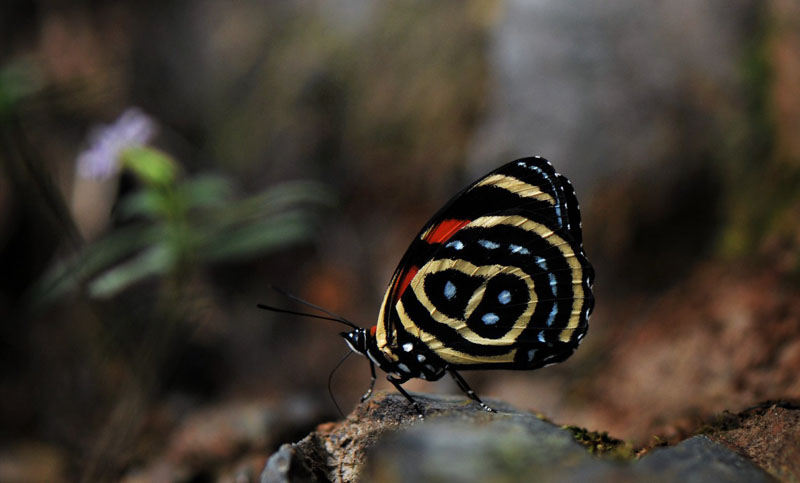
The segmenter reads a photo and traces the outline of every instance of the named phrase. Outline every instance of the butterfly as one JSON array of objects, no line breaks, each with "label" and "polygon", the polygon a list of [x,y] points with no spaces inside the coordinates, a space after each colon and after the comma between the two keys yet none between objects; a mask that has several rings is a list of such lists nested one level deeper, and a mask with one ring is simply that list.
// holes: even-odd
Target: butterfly
[{"label": "butterfly", "polygon": [[383,298],[376,325],[367,330],[341,318],[335,319],[350,326],[353,330],[340,333],[351,350],[368,358],[372,381],[361,402],[371,396],[376,379],[376,366],[387,374],[388,381],[409,401],[421,418],[424,410],[401,385],[414,377],[434,382],[448,373],[467,396],[488,411],[495,411],[482,401],[458,372],[464,370],[487,369],[533,370],[563,361],[573,354],[587,332],[589,318],[594,306],[592,291],[594,272],[583,251],[580,212],[576,194],[569,180],[555,171],[549,161],[538,156],[514,160],[478,179],[457,194],[424,225],[399,262]]}]

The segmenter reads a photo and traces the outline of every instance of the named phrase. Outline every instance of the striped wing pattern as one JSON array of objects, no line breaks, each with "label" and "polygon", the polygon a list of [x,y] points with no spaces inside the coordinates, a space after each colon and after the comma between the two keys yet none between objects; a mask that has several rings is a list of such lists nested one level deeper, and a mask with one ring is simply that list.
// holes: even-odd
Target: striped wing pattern
[{"label": "striped wing pattern", "polygon": [[535,157],[513,161],[479,179],[448,202],[423,228],[414,240],[395,271],[381,307],[376,333],[377,346],[389,360],[399,360],[412,346],[417,359],[433,375],[439,368],[470,369],[533,369],[564,360],[572,354],[585,334],[594,302],[591,289],[595,272],[583,253],[579,205],[570,181],[555,171],[546,159]]}]

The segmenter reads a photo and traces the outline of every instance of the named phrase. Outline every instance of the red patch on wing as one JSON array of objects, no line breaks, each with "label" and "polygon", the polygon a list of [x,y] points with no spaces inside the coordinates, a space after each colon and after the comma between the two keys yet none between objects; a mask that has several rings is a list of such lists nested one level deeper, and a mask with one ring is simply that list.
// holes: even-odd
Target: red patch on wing
[{"label": "red patch on wing", "polygon": [[461,228],[470,222],[470,220],[447,219],[440,222],[431,229],[424,238],[423,240],[430,244],[437,243],[442,243],[446,241],[456,233]]},{"label": "red patch on wing", "polygon": [[377,330],[377,326],[372,326],[369,331],[370,331],[370,335],[373,337],[375,337]]},{"label": "red patch on wing", "polygon": [[417,273],[419,269],[415,266],[413,266],[408,269],[399,282],[397,286],[395,300],[399,300],[407,288],[411,281]]}]

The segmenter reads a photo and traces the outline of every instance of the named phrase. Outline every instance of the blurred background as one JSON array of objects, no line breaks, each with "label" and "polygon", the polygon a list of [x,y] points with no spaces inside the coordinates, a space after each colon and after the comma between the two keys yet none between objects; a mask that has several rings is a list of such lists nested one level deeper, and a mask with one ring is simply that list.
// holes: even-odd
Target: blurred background
[{"label": "blurred background", "polygon": [[[335,2],[309,1],[6,1],[0,10],[0,481],[247,481],[256,478],[267,456],[282,443],[298,440],[317,424],[340,417],[328,393],[328,375],[346,351],[335,324],[256,310],[257,303],[299,308],[268,289],[274,284],[361,324],[372,326],[391,274],[414,234],[445,201],[473,179],[517,157],[541,154],[574,182],[582,208],[586,252],[596,268],[596,305],[587,339],[570,361],[541,371],[464,373],[479,394],[543,413],[557,423],[579,425],[642,445],[684,436],[717,411],[736,411],[770,398],[800,398],[800,29],[800,5],[792,0],[570,1],[543,0]],[[351,357],[330,381],[342,411],[350,412],[369,383],[368,363]],[[451,381],[407,383],[411,391],[458,393]]]}]

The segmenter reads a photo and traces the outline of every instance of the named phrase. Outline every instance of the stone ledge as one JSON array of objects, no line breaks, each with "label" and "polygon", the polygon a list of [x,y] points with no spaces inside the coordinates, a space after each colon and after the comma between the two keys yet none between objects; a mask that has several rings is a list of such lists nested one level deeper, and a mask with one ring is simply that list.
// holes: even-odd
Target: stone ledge
[{"label": "stone ledge", "polygon": [[573,431],[553,424],[531,413],[518,410],[500,401],[486,401],[499,412],[489,413],[462,397],[413,395],[425,409],[427,416],[423,422],[401,395],[380,393],[366,403],[357,407],[343,422],[323,424],[298,443],[284,445],[270,457],[260,479],[265,483],[300,481],[377,481],[406,482],[429,481],[587,481],[680,481],[684,483],[712,481],[737,482],[765,482],[773,480],[772,476],[741,455],[703,435],[692,437],[674,446],[655,449],[638,460],[626,461],[592,453],[576,441]]}]

